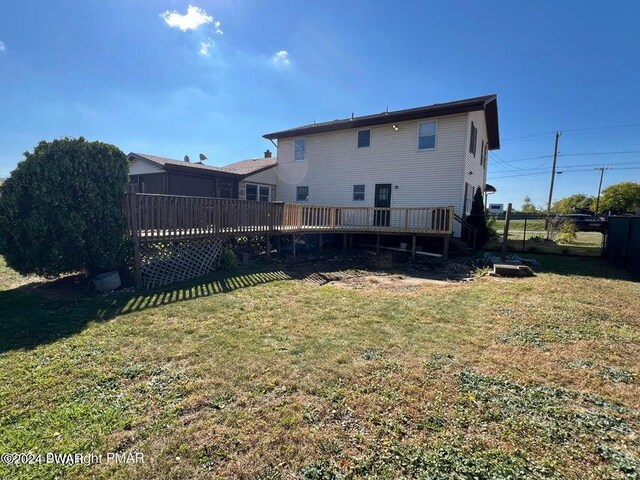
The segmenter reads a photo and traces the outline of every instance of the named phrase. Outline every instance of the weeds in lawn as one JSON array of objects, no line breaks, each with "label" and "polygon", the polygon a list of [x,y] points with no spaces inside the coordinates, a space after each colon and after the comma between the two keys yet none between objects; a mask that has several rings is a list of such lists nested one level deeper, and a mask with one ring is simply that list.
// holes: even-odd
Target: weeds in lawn
[{"label": "weeds in lawn", "polygon": [[[455,284],[423,283],[408,289],[381,288],[382,281],[355,289],[326,284],[326,278],[344,278],[334,264],[320,282],[306,280],[312,274],[292,271],[248,272],[242,270],[171,290],[129,296],[57,295],[24,286],[0,292],[0,451],[144,451],[146,463],[136,466],[25,466],[19,470],[0,466],[0,478],[272,478],[567,478],[586,479],[638,477],[640,399],[637,358],[640,354],[640,327],[635,314],[640,308],[640,286],[599,260],[540,258],[544,270],[536,277],[519,281],[499,281],[490,277]],[[393,271],[384,278],[411,280],[411,271]]]}]

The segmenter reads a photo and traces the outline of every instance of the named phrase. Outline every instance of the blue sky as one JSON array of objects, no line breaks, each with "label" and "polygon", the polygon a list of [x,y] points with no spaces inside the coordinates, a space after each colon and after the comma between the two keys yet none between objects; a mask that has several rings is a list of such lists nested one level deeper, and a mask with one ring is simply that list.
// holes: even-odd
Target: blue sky
[{"label": "blue sky", "polygon": [[559,170],[554,198],[576,193],[596,194],[598,173],[590,169],[603,164],[614,167],[605,174],[605,186],[622,180],[640,181],[640,46],[638,2],[601,2],[553,1],[523,2],[417,1],[413,2],[193,0],[189,2],[126,0],[66,0],[62,1],[4,0],[0,6],[0,176],[7,176],[25,152],[42,139],[80,135],[118,145],[122,149],[179,158],[204,152],[216,166],[255,156],[273,146],[260,135],[275,130],[323,120],[430,104],[491,93],[498,93],[502,148],[490,157],[489,181],[499,189],[490,201],[520,203],[526,193],[538,204],[546,203],[554,131],[561,130]]}]

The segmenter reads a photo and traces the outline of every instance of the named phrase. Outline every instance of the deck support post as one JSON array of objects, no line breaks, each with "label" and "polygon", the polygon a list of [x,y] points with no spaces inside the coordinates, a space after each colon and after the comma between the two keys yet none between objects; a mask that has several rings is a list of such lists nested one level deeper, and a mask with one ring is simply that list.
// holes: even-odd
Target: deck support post
[{"label": "deck support post", "polygon": [[266,260],[268,264],[271,260],[271,243],[270,236],[268,233],[265,237],[266,249],[265,251],[266,255]]},{"label": "deck support post", "polygon": [[135,193],[135,188],[129,185],[127,193],[127,198],[129,210],[129,214],[132,220],[131,225],[131,231],[133,243],[134,282],[137,290],[141,290],[143,285],[142,282],[142,260],[140,250],[140,216],[138,199]]},{"label": "deck support post", "polygon": [[450,236],[446,236],[444,239],[443,256],[443,258],[448,259],[449,252]]},{"label": "deck support post", "polygon": [[352,250],[353,248],[353,234],[349,234],[349,249]]},{"label": "deck support post", "polygon": [[279,235],[277,237],[277,246],[278,254],[280,254],[282,245],[282,237],[283,236]]},{"label": "deck support post", "polygon": [[343,250],[346,251],[347,249],[348,234],[344,233],[346,234],[343,234]]},{"label": "deck support post", "polygon": [[417,237],[418,236],[414,235],[412,237],[412,252],[411,257],[412,261],[415,260],[416,256],[416,247]]},{"label": "deck support post", "polygon": [[318,243],[318,248],[321,253],[323,250],[323,234],[321,233],[319,234]]},{"label": "deck support post", "polygon": [[380,241],[381,237],[378,233],[378,235],[376,235],[376,255],[379,255],[380,253]]},{"label": "deck support post", "polygon": [[292,254],[293,258],[296,258],[296,236],[294,233],[292,236]]}]

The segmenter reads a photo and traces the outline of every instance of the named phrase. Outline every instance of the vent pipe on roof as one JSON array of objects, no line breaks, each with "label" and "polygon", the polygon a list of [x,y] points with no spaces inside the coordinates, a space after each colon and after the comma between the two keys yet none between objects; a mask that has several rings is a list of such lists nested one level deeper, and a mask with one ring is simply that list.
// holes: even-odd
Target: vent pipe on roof
[{"label": "vent pipe on roof", "polygon": [[270,150],[266,150],[264,153],[264,158],[271,158],[272,156],[272,152]]}]

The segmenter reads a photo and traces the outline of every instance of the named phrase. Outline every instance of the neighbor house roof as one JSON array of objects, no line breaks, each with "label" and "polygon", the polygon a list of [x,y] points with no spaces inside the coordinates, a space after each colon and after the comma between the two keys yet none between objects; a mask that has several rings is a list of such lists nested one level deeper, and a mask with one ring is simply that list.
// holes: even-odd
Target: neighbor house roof
[{"label": "neighbor house roof", "polygon": [[277,157],[272,157],[268,158],[257,158],[242,160],[223,167],[221,168],[225,171],[245,176],[257,173],[270,168],[276,165],[277,161]]},{"label": "neighbor house roof", "polygon": [[218,173],[227,176],[238,176],[233,172],[229,171],[222,168],[195,162],[189,162],[166,158],[148,154],[131,152],[128,156],[130,158],[139,158],[163,167],[167,170],[171,170],[187,172],[196,172],[204,174]]},{"label": "neighbor house roof", "polygon": [[498,121],[497,96],[493,94],[484,96],[421,107],[401,110],[384,112],[370,115],[335,120],[326,122],[316,123],[280,131],[263,135],[264,138],[271,140],[348,129],[352,129],[398,122],[484,110],[486,118],[489,148],[491,150],[500,148]]}]

